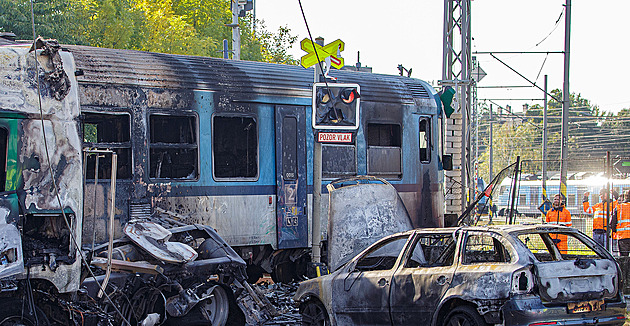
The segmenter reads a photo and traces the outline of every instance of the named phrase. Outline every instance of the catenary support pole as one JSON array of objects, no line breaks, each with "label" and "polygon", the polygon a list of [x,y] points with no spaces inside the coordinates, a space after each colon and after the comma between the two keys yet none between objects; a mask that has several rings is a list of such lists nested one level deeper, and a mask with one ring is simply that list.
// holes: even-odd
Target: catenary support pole
[{"label": "catenary support pole", "polygon": [[494,105],[490,104],[489,123],[489,174],[489,181],[490,183],[493,179],[494,175],[493,174],[493,106]]},{"label": "catenary support pole", "polygon": [[544,203],[547,199],[546,187],[547,173],[547,105],[548,107],[547,97],[548,75],[544,75],[544,92],[543,115],[542,154],[542,200]]},{"label": "catenary support pole", "polygon": [[564,65],[563,97],[562,114],[561,145],[561,169],[560,167],[561,178],[560,191],[564,200],[567,198],[566,188],[567,178],[567,167],[568,145],[568,112],[570,108],[569,74],[570,50],[570,38],[571,16],[571,0],[566,0],[565,11],[565,42]]}]

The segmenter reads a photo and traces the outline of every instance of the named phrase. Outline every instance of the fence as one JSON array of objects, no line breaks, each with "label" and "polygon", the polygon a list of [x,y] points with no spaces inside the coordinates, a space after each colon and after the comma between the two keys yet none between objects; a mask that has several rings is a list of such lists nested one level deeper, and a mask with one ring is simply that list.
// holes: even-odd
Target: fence
[{"label": "fence", "polygon": [[[491,209],[477,208],[476,225],[497,224],[509,224],[510,210],[513,208],[512,224],[538,224],[546,222],[543,213],[551,208],[551,200],[555,194],[560,193],[559,161],[547,161],[547,181],[544,189],[540,171],[543,161],[526,160],[522,162],[519,169],[521,173],[516,184],[514,180],[514,173],[504,173],[503,180],[495,181],[497,189],[493,191],[491,201],[483,204]],[[600,202],[599,194],[601,189],[605,189],[611,192],[613,199],[617,199],[618,195],[630,189],[630,165],[627,172],[619,162],[630,162],[629,158],[616,158],[612,160],[572,160],[572,168],[586,167],[584,171],[575,172],[571,171],[567,173],[566,196],[564,200],[565,206],[571,214],[573,227],[592,237],[593,216],[583,211],[583,199],[587,198],[590,206]],[[513,207],[511,202],[514,197],[514,203]],[[615,244],[612,251],[616,250]]]}]

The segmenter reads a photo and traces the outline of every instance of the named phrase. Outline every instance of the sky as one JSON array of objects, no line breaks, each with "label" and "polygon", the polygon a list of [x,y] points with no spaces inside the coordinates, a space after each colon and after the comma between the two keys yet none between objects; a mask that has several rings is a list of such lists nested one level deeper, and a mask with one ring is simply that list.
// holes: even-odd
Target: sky
[{"label": "sky", "polygon": [[[326,44],[338,39],[345,41],[345,49],[342,53],[346,65],[355,65],[359,50],[361,65],[372,67],[375,73],[398,74],[398,64],[412,70],[412,77],[424,80],[438,88],[437,81],[441,79],[442,63],[442,43],[444,8],[444,0],[402,0],[388,1],[360,0],[302,0],[303,9],[313,38],[323,36]],[[572,0],[570,39],[570,68],[569,85],[571,93],[578,93],[605,111],[614,112],[630,107],[630,92],[626,90],[630,66],[625,58],[630,52],[630,42],[628,38],[627,14],[630,10],[630,0]],[[565,15],[558,21],[567,0],[472,0],[472,52],[564,52]],[[490,86],[527,86],[531,84],[488,54],[474,54],[487,76],[478,82],[478,98],[489,103],[490,99],[502,106],[510,105],[515,112],[521,111],[524,104],[542,104],[543,92],[533,87],[519,88],[482,88]],[[562,88],[564,69],[563,54],[495,54],[498,58],[542,88],[544,75],[548,75],[548,89]],[[306,53],[299,48],[299,41],[308,36],[298,0],[256,0],[256,19],[264,20],[267,30],[276,31],[279,26],[287,26],[299,40],[289,52],[298,59]]]}]

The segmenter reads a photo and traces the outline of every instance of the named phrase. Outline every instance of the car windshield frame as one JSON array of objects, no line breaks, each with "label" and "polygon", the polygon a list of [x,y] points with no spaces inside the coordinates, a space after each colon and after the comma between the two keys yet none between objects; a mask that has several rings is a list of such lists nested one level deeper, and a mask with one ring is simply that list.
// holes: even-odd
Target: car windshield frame
[{"label": "car windshield frame", "polygon": [[[552,261],[562,261],[578,259],[614,259],[614,257],[606,250],[589,237],[578,230],[564,229],[549,229],[544,229],[521,230],[509,232],[510,234],[518,244],[524,248],[536,261],[542,263]],[[554,234],[565,235],[581,242],[581,244],[589,249],[598,256],[597,258],[593,257],[574,257],[569,253],[563,253],[554,245],[550,242],[552,237],[548,234]],[[529,234],[536,235],[542,238],[542,240],[550,243],[545,243],[546,250],[548,251],[551,245],[553,248],[550,259],[544,260],[539,259],[539,255],[533,252],[531,248],[521,239],[521,236]],[[541,234],[546,234],[546,237],[541,236]]]},{"label": "car windshield frame", "polygon": [[394,241],[406,238],[402,246],[399,250],[393,265],[390,269],[396,269],[400,264],[402,258],[406,257],[410,242],[412,239],[414,234],[411,232],[406,232],[404,233],[394,234],[385,237],[379,240],[374,243],[357,255],[347,263],[343,265],[338,269],[348,268],[348,272],[349,271],[357,270],[357,265],[359,261],[363,259],[367,256],[376,252],[382,249],[386,245]]}]

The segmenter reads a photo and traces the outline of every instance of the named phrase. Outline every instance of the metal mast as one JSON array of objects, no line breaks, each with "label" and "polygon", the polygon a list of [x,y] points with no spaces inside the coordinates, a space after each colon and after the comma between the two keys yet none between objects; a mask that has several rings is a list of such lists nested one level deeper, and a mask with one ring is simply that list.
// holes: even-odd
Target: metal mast
[{"label": "metal mast", "polygon": [[563,97],[562,106],[561,152],[561,165],[560,169],[561,177],[560,191],[564,199],[566,200],[567,169],[568,143],[568,113],[570,106],[569,77],[570,47],[570,37],[571,15],[571,0],[566,0],[565,11],[565,34],[564,67]]},{"label": "metal mast", "polygon": [[468,199],[468,190],[470,183],[470,134],[467,128],[471,110],[472,97],[471,82],[472,59],[471,52],[471,0],[444,0],[443,58],[442,80],[439,81],[442,86],[452,86],[456,91],[457,100],[459,104],[457,110],[448,120],[446,126],[446,148],[461,148],[458,154],[453,149],[453,163],[460,161],[460,167],[454,166],[453,170],[446,173],[447,178],[446,183],[447,189],[453,189],[452,195],[447,200],[446,213],[459,214],[466,208]]}]

